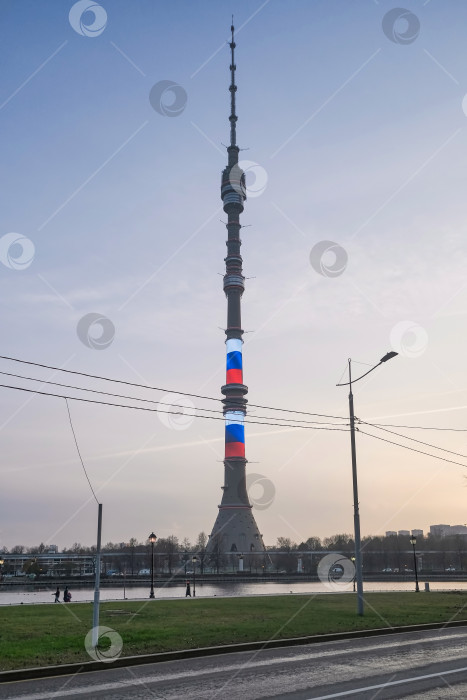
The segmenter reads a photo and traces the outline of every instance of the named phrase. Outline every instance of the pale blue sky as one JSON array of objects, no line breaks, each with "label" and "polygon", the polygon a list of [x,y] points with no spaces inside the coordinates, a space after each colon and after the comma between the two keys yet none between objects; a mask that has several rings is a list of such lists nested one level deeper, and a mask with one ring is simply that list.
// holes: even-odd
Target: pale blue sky
[{"label": "pale blue sky", "polygon": [[[13,231],[34,241],[35,259],[25,270],[0,265],[3,355],[215,397],[224,379],[224,327],[226,312],[221,277],[226,246],[219,187],[228,136],[229,30],[232,11],[237,25],[238,137],[243,159],[258,163],[268,176],[264,193],[247,199],[242,236],[246,287],[243,304],[245,336],[244,371],[250,402],[346,416],[346,390],[335,387],[349,357],[373,364],[394,344],[405,352],[356,388],[356,414],[362,418],[401,416],[387,422],[448,427],[466,427],[465,326],[467,296],[466,179],[467,118],[461,104],[467,91],[466,4],[452,0],[403,3],[420,21],[420,34],[408,45],[391,42],[382,31],[382,19],[395,5],[384,0],[326,0],[250,2],[175,2],[102,0],[108,21],[100,36],[81,36],[68,23],[69,1],[2,0],[0,123],[2,135],[1,237]],[[154,414],[72,404],[71,408],[84,460],[104,506],[105,540],[143,539],[152,529],[159,535],[195,536],[212,528],[223,482],[223,428],[220,422],[196,420],[184,430],[170,429]],[[3,484],[0,544],[93,542],[95,507],[84,504],[90,493],[77,460],[63,401],[0,391]],[[298,540],[352,530],[352,504],[348,434],[269,431],[266,426],[246,426],[246,448],[250,471],[266,475],[277,492],[269,509],[254,511],[267,545],[282,535]],[[358,436],[362,530],[366,534],[465,520],[465,469]],[[104,313],[115,325],[115,338],[106,350],[90,350],[76,335],[78,319],[91,312]],[[312,247],[321,240],[335,241],[348,252],[347,269],[334,279],[317,274],[308,261]],[[174,119],[157,114],[148,100],[153,84],[172,79],[187,91],[186,109]],[[467,455],[467,434],[419,432],[410,435]],[[414,322],[418,347],[404,331],[404,322]],[[3,361],[0,370],[16,371]]]}]

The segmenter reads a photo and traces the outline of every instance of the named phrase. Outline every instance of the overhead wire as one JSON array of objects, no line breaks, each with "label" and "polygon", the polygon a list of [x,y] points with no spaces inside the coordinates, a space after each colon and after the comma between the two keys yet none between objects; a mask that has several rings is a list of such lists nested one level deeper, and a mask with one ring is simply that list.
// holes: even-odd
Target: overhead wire
[{"label": "overhead wire", "polygon": [[[0,387],[15,390],[46,396],[102,405],[156,413],[165,413],[177,415],[181,415],[181,411],[162,411],[158,408],[152,408],[141,406],[131,406],[127,404],[120,404],[101,401],[94,399],[88,399],[81,397],[70,396],[28,388],[9,385],[0,383]],[[304,425],[297,423],[296,425],[290,424],[276,423],[246,419],[242,422],[248,424],[267,425],[277,427],[283,427],[300,429],[321,430],[348,432],[348,427],[333,427]],[[194,414],[188,414],[198,418],[225,421],[225,416],[216,416],[198,415]]]},{"label": "overhead wire", "polygon": [[75,433],[72,420],[67,398],[65,398],[65,401],[67,409],[70,425],[74,440],[78,455],[85,475],[92,493],[95,499],[97,504],[100,505],[96,495],[84,464]]},{"label": "overhead wire", "polygon": [[398,446],[411,451],[421,454],[446,462],[467,468],[467,465],[436,455],[431,454],[421,450],[405,445],[396,442],[380,436],[374,435],[365,431],[359,430],[359,433],[393,445]]},{"label": "overhead wire", "polygon": [[[140,388],[167,393],[172,393],[199,399],[221,402],[223,399],[186,392],[171,390],[165,388],[132,382],[124,380],[114,379],[108,377],[81,372],[30,361],[26,361],[8,356],[0,356],[0,359],[38,367],[64,373],[73,374],[93,379],[122,384],[135,387]],[[332,415],[274,407],[249,403],[250,407],[281,412],[292,413],[299,415],[315,416],[325,418],[331,418],[337,420],[348,420],[348,417]]]},{"label": "overhead wire", "polygon": [[[160,401],[113,393],[100,390],[76,386],[48,380],[40,379],[3,371],[0,370],[0,375],[12,377],[40,383],[59,387],[109,396],[116,398],[120,398],[154,404],[160,404]],[[310,421],[293,419],[281,418],[281,420],[303,423],[323,425],[327,424],[336,425],[343,425],[333,423],[318,421]],[[200,411],[224,415],[222,410],[212,409],[208,409],[200,407],[193,407],[196,411]],[[163,406],[177,407],[175,408],[189,409],[186,405],[164,402]],[[266,416],[254,416],[257,418],[277,420],[274,417]]]},{"label": "overhead wire", "polygon": [[[178,415],[183,414],[189,407],[174,403],[163,403],[164,407],[179,408],[183,411],[162,410],[159,402],[153,399],[148,399],[84,387],[76,386],[50,380],[38,379],[4,371],[0,371],[2,375],[49,385],[144,403],[158,404],[158,409],[153,409],[119,403],[108,402],[58,394],[4,384],[0,384],[1,387],[60,398],[116,407],[150,411]],[[7,356],[0,356],[0,359],[71,374],[91,379],[126,385],[131,387],[180,395],[205,400],[222,401],[222,399],[186,392],[169,390],[161,387],[143,384],[67,369]],[[253,424],[286,427],[331,430],[339,430],[348,433],[349,426],[342,423],[333,423],[329,421],[308,421],[304,419],[268,416],[254,416],[255,421],[251,418],[246,418],[244,422]],[[390,428],[414,429],[467,432],[467,429],[448,428],[372,423],[358,418],[358,425],[364,425],[387,432],[403,439],[410,440],[434,449],[467,459],[467,456],[390,430]],[[348,421],[348,417],[279,408],[256,404],[249,404],[249,408],[259,408],[270,411],[332,419],[342,421]],[[194,407],[192,416],[199,418],[208,418],[225,421],[222,410]],[[382,440],[382,438],[360,430],[359,432]],[[200,412],[218,414],[220,416],[208,415],[200,415]],[[392,444],[418,451],[398,443],[394,442]]]},{"label": "overhead wire", "polygon": [[407,425],[386,424],[376,423],[367,423],[373,425],[371,426],[401,428],[412,429],[429,430],[440,431],[463,432],[467,432],[467,428],[435,427],[431,426]]},{"label": "overhead wire", "polygon": [[467,455],[461,454],[448,449],[444,448],[407,436],[401,434],[376,425],[368,422],[363,421],[359,421],[359,424],[367,425],[382,431],[389,433],[398,437],[418,443],[432,448],[452,454],[456,456],[461,457],[467,460]]},{"label": "overhead wire", "polygon": [[[152,399],[146,399],[133,396],[118,394],[95,389],[88,388],[65,384],[60,382],[49,380],[40,379],[3,371],[0,371],[0,375],[8,376],[25,380],[38,382],[44,384],[58,386],[64,388],[110,396],[117,398],[121,398],[155,404],[159,404],[159,401]],[[198,407],[195,409],[197,410],[214,413],[222,413],[223,410],[209,409]],[[178,404],[166,403],[163,405],[168,406],[182,408],[187,408],[189,407]]]}]

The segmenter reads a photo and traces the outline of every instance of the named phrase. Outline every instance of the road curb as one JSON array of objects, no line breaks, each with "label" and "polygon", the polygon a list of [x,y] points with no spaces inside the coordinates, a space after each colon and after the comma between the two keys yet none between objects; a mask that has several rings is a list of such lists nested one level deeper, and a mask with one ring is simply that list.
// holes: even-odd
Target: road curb
[{"label": "road curb", "polygon": [[237,652],[256,651],[284,647],[354,639],[392,634],[467,626],[467,620],[459,620],[450,622],[432,623],[346,632],[299,637],[233,644],[221,646],[208,647],[125,657],[120,657],[111,662],[94,661],[77,664],[67,664],[0,672],[0,683],[76,674],[146,664],[203,657]]}]

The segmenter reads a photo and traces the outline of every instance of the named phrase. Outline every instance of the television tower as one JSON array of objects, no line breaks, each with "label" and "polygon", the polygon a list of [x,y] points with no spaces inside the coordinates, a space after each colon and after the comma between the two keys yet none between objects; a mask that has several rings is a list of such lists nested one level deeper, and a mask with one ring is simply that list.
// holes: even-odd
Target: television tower
[{"label": "television tower", "polygon": [[224,211],[227,215],[227,255],[225,259],[226,269],[222,284],[227,298],[226,352],[227,356],[226,383],[222,388],[225,422],[225,449],[223,494],[217,518],[208,543],[207,551],[248,553],[264,551],[264,544],[253,515],[246,487],[246,469],[244,423],[248,388],[243,382],[242,339],[243,331],[241,325],[241,302],[245,280],[242,269],[240,229],[239,217],[243,210],[246,197],[245,175],[238,163],[239,149],[236,142],[236,94],[234,49],[236,45],[234,39],[234,26],[232,25],[230,84],[230,144],[227,148],[228,163],[222,174],[221,193]]}]

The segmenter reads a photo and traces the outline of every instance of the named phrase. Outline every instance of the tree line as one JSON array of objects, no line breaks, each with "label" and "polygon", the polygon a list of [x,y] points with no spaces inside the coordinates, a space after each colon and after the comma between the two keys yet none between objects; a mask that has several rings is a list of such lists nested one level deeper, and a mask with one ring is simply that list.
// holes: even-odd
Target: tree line
[{"label": "tree line", "polygon": [[[306,540],[298,543],[287,537],[278,537],[275,545],[267,547],[264,552],[222,552],[220,537],[212,542],[207,553],[208,536],[202,531],[193,542],[186,538],[180,540],[174,535],[157,539],[154,545],[154,564],[156,573],[191,572],[195,566],[199,573],[209,572],[238,571],[240,567],[245,572],[258,573],[271,572],[315,574],[320,559],[328,552],[338,552],[350,559],[354,553],[354,541],[351,534],[339,534],[323,538],[312,536]],[[417,538],[415,550],[419,570],[432,571],[467,571],[467,537],[462,535],[434,536],[429,534]],[[413,570],[413,551],[409,536],[395,535],[387,536],[367,536],[362,538],[363,571],[374,574],[389,569],[400,572]],[[102,548],[105,569],[128,574],[137,574],[140,569],[150,567],[152,552],[149,542],[131,538],[127,543],[108,542]],[[0,553],[31,556],[30,570],[34,570],[34,556],[40,554],[54,556],[45,543],[34,546],[16,545],[9,550],[3,546]],[[76,542],[69,547],[63,548],[60,553],[93,557],[97,548]]]}]

